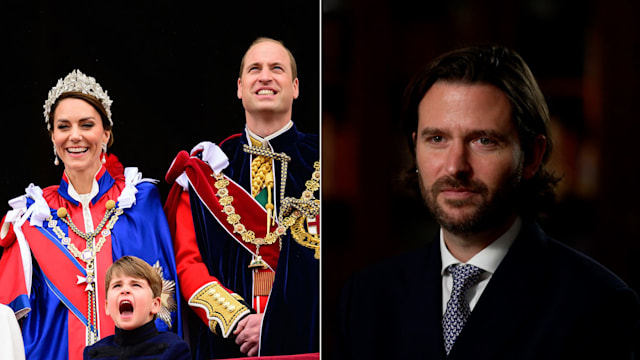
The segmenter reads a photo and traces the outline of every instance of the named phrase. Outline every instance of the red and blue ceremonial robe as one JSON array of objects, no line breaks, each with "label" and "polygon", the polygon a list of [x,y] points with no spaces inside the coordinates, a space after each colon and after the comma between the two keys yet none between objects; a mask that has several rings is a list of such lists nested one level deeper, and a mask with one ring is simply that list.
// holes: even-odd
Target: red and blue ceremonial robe
[{"label": "red and blue ceremonial robe", "polygon": [[[254,270],[248,267],[256,255],[256,245],[242,239],[227,219],[226,204],[222,204],[215,173],[222,173],[229,182],[225,189],[232,198],[235,212],[241,215],[241,224],[259,237],[266,233],[266,210],[244,189],[251,189],[251,165],[252,155],[243,149],[251,143],[244,132],[229,138],[213,149],[210,153],[221,152],[225,161],[218,161],[197,146],[191,153],[181,152],[174,161],[167,175],[167,181],[171,182],[180,177],[189,181],[174,183],[164,208],[174,235],[177,269],[183,296],[197,316],[195,323],[190,320],[190,340],[192,353],[199,359],[224,358],[243,356],[231,335],[238,321],[249,313],[257,311],[251,307],[254,290]],[[259,253],[270,271],[276,272],[264,312],[259,349],[259,356],[311,353],[319,352],[319,261],[315,250],[294,240],[289,229],[277,242],[259,247]],[[298,132],[295,125],[269,141],[272,151],[289,156],[284,197],[299,199],[319,162],[318,136]],[[211,288],[226,299],[234,299],[231,305],[232,311],[217,305],[214,297],[207,298],[206,293]],[[281,168],[279,160],[273,162],[275,194],[279,194],[281,183]]]},{"label": "red and blue ceremonial robe", "polygon": [[[109,161],[96,175],[97,191],[89,206],[94,229],[102,229],[91,240],[95,253],[91,270],[81,258],[89,253],[86,240],[69,229],[70,225],[62,221],[58,209],[64,208],[73,225],[82,233],[85,227],[82,205],[69,194],[69,183],[65,174],[59,186],[52,186],[42,189],[32,184],[26,190],[27,194],[9,201],[13,208],[3,220],[0,246],[5,248],[0,263],[0,302],[9,305],[19,317],[23,317],[22,330],[27,359],[80,359],[85,346],[114,333],[116,327],[110,317],[105,314],[105,293],[104,274],[113,262],[124,255],[136,256],[155,266],[165,280],[166,290],[163,301],[167,305],[163,316],[157,319],[156,324],[159,330],[181,333],[178,304],[172,291],[178,291],[175,260],[170,233],[157,188],[151,181],[142,178],[136,168],[123,169],[115,156],[111,155]],[[111,199],[116,205],[112,216],[105,220],[107,204]]]}]

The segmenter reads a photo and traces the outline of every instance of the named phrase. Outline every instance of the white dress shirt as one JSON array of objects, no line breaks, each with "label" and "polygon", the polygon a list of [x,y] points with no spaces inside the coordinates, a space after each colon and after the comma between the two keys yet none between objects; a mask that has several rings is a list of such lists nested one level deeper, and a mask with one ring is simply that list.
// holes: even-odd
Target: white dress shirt
[{"label": "white dress shirt", "polygon": [[245,127],[249,143],[251,145],[251,141],[249,137],[253,137],[255,140],[259,141],[264,144],[269,144],[269,148],[271,148],[269,141],[277,137],[290,129],[293,125],[293,121],[291,119],[284,127],[277,131],[265,137],[262,137],[258,135],[253,132],[247,127]]},{"label": "white dress shirt", "polygon": [[[473,286],[468,289],[466,296],[471,310],[473,310],[477,302],[488,283],[520,231],[522,222],[519,216],[514,222],[510,229],[493,242],[471,258],[466,264],[471,264],[480,268],[485,271],[480,275],[480,280]],[[442,313],[446,312],[446,306],[451,294],[453,283],[453,278],[447,269],[452,264],[463,264],[452,255],[446,246],[443,237],[443,233],[441,228],[440,233],[440,245],[442,265],[441,273],[442,277]]]}]

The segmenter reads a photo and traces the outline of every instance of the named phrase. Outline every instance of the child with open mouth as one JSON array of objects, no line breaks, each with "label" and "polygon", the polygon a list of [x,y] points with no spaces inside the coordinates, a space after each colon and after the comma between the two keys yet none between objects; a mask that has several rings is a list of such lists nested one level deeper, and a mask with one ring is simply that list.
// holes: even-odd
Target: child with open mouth
[{"label": "child with open mouth", "polygon": [[162,278],[156,270],[144,261],[134,256],[123,256],[110,267],[105,276],[106,299],[105,306],[106,314],[112,318],[116,326],[115,335],[104,338],[95,344],[84,349],[83,359],[134,359],[152,357],[159,359],[190,359],[190,351],[187,344],[177,335],[171,332],[158,332],[154,322],[161,307]]}]

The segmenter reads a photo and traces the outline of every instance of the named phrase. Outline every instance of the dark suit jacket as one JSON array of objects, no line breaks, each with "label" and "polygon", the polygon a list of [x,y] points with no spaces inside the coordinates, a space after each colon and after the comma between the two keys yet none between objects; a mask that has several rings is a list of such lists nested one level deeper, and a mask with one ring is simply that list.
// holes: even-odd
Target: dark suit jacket
[{"label": "dark suit jacket", "polygon": [[[640,306],[637,295],[615,275],[591,259],[546,236],[535,222],[524,222],[522,230],[486,287],[449,355],[449,359],[631,359],[638,356],[640,333]],[[345,287],[340,305],[335,359],[445,359],[442,331],[442,286],[440,273],[441,263],[439,241],[434,241],[423,248],[380,263],[354,275]]]}]

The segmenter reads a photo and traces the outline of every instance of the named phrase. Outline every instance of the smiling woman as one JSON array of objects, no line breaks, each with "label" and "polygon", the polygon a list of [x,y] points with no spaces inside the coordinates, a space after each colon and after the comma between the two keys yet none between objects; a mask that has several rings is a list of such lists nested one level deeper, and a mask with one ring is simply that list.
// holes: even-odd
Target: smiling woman
[{"label": "smiling woman", "polygon": [[[106,155],[107,148],[113,141],[111,99],[94,78],[74,70],[51,89],[44,105],[44,117],[53,145],[56,165],[63,164],[64,170],[60,184],[42,189],[32,184],[26,190],[26,194],[10,201],[12,208],[1,223],[0,244],[5,250],[0,262],[0,303],[9,305],[19,317],[24,317],[22,331],[28,358],[81,359],[84,348],[115,332],[114,321],[108,316],[103,301],[106,290],[103,280],[112,261],[126,255],[135,255],[159,269],[165,277],[160,315],[154,324],[161,330],[171,330],[180,334],[179,310],[174,299],[177,291],[175,261],[169,230],[162,208],[158,191],[152,180],[143,179],[137,168],[125,168],[113,154]],[[51,341],[39,341],[44,337]]]},{"label": "smiling woman", "polygon": [[[100,168],[101,164],[101,154],[106,153],[107,145],[112,131],[104,128],[100,115],[94,106],[80,98],[68,97],[57,102],[57,107],[54,111],[53,122],[54,126],[51,133],[56,159],[59,156],[65,166],[65,173],[80,193],[88,193],[92,185],[93,177]],[[106,162],[104,154],[102,158]]]}]

